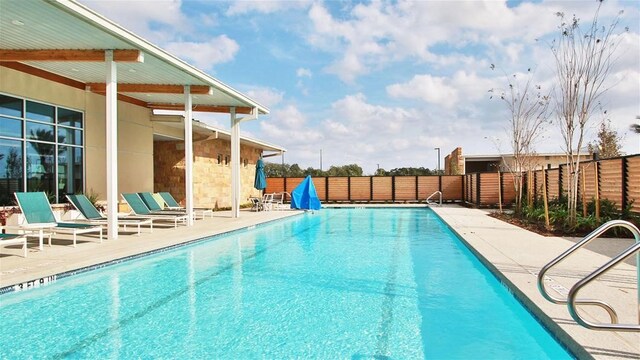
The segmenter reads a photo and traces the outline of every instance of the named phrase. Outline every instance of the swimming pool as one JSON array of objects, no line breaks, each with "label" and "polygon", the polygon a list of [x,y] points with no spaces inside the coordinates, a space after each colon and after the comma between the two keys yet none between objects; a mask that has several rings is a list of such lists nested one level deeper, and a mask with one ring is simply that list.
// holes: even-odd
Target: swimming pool
[{"label": "swimming pool", "polygon": [[568,354],[479,262],[430,209],[330,209],[308,214],[216,238],[209,241],[59,280],[50,286],[0,296],[0,358],[215,358],[219,359],[256,358],[343,358],[362,359],[387,357],[396,359],[517,358],[571,358]]}]

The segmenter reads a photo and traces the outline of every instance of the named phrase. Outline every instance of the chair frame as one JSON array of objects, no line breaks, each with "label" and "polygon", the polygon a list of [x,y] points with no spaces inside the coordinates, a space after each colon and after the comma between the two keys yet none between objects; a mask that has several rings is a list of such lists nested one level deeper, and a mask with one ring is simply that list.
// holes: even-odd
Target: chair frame
[{"label": "chair frame", "polygon": [[28,222],[26,213],[20,200],[19,194],[28,194],[28,192],[16,192],[14,195],[23,214],[25,214],[24,218],[26,223],[18,225],[18,228],[23,231],[38,231],[39,243],[39,249],[43,251],[43,238],[45,234],[44,232],[45,228],[49,234],[49,246],[51,246],[51,235],[61,233],[71,234],[73,238],[73,247],[77,247],[77,235],[81,235],[90,233],[99,232],[99,242],[103,243],[103,231],[102,226],[97,226],[87,225],[83,228],[67,227],[69,228],[62,227],[65,225],[83,225],[79,223],[72,223],[58,222],[51,208],[51,205],[44,192],[41,193],[48,206],[51,216],[54,222],[36,223],[30,223]]},{"label": "chair frame", "polygon": [[[131,217],[130,218],[118,216],[118,225],[122,225],[125,231],[127,230],[127,226],[133,225],[137,227],[137,236],[141,236],[141,225],[149,225],[150,232],[153,232],[153,219],[149,217],[139,217],[135,218]],[[80,222],[98,225],[103,226],[107,226],[108,220],[99,210],[94,208],[94,209],[103,217],[99,219],[95,218],[89,218],[72,199],[70,195],[66,195],[69,202],[85,219],[75,219]]]}]

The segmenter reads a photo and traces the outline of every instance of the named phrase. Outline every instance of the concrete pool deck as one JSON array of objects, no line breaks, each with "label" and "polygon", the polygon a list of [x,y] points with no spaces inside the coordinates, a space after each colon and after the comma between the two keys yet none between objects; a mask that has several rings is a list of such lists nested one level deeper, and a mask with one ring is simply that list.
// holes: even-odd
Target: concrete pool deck
[{"label": "concrete pool deck", "polygon": [[[588,330],[576,324],[569,314],[566,306],[552,304],[543,299],[537,290],[535,273],[545,264],[573,244],[575,240],[542,236],[519,228],[488,216],[486,211],[454,206],[445,206],[433,208],[497,275],[505,283],[509,285],[522,302],[580,358],[615,359],[640,359],[640,333],[607,332]],[[71,242],[54,239],[52,247],[45,246],[44,251],[37,251],[37,239],[30,238],[28,258],[22,258],[20,246],[9,246],[0,248],[0,288],[43,278],[53,275],[167,247],[205,237],[245,228],[259,224],[301,214],[297,211],[282,211],[256,212],[242,211],[240,218],[232,219],[230,212],[215,212],[214,217],[196,221],[194,227],[161,227],[154,224],[153,233],[144,232],[139,236],[121,234],[118,240],[98,243],[96,238],[80,237],[76,249],[70,246]],[[598,298],[611,304],[618,313],[621,323],[638,323],[636,267],[632,264],[623,263],[580,292],[582,297]],[[602,239],[594,241],[593,248],[580,250],[549,273],[549,284],[562,292],[582,277],[608,260],[611,254],[617,253],[632,243],[631,239]],[[594,321],[608,321],[605,311],[593,308],[582,309],[584,316]]]},{"label": "concrete pool deck", "polygon": [[[499,276],[541,321],[580,358],[613,359],[640,359],[640,333],[600,331],[589,330],[577,324],[571,317],[566,306],[553,304],[545,300],[537,289],[537,274],[540,268],[574,244],[573,240],[556,237],[545,237],[488,216],[486,211],[455,206],[444,206],[432,208],[457,233],[492,270],[499,272]],[[599,299],[611,304],[618,314],[620,323],[638,324],[638,315],[636,267],[628,263],[621,263],[599,279],[588,285],[580,293],[580,298]],[[592,250],[584,249],[579,250],[548,273],[547,287],[549,292],[561,297],[576,282],[612,258],[603,254],[616,254],[633,243],[633,239],[602,239],[593,240]],[[581,307],[581,312],[586,319],[597,322],[609,322],[608,315],[603,310],[593,307]]]}]

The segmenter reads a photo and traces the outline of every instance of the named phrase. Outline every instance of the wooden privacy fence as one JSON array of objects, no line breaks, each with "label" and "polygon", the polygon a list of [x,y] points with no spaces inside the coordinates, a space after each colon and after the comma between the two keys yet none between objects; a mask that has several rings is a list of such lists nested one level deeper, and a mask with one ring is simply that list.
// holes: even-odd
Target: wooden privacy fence
[{"label": "wooden privacy fence", "polygon": [[[588,202],[595,198],[604,199],[614,202],[617,208],[621,210],[631,204],[631,211],[640,213],[640,154],[597,161],[581,162],[581,175],[579,176],[578,191],[580,202],[583,198]],[[464,175],[464,202],[479,206],[494,206],[498,204],[499,198],[498,191],[501,191],[503,205],[510,203],[515,200],[515,189],[513,185],[513,176],[509,173],[476,173]],[[558,168],[534,171],[529,174],[524,174],[524,182],[523,197],[527,197],[527,186],[531,185],[532,194],[535,198],[542,196],[544,180],[549,200],[566,194],[569,187],[568,165],[562,165]],[[498,187],[498,177],[500,177],[502,186]]]},{"label": "wooden privacy fence", "polygon": [[[461,175],[437,175],[435,176],[371,176],[349,177],[316,177],[312,178],[320,201],[325,202],[424,202],[428,196],[439,190],[443,193],[443,201],[462,201],[463,180]],[[267,178],[267,187],[264,193],[283,192],[290,192],[305,178],[301,177],[288,177],[284,178]]]},{"label": "wooden privacy fence", "polygon": [[[478,173],[463,175],[437,176],[374,176],[352,177],[314,177],[313,181],[319,198],[322,202],[424,202],[428,196],[439,190],[443,193],[443,200],[464,202],[472,205],[490,207],[498,205],[500,198],[505,206],[515,201],[514,177],[511,173],[495,173]],[[579,197],[589,202],[597,196],[614,202],[619,210],[631,204],[631,211],[640,213],[640,154],[597,161],[589,161],[581,163],[581,173],[579,184]],[[558,168],[545,170],[538,170],[524,175],[525,179],[523,193],[523,197],[527,196],[527,186],[532,185],[531,192],[534,197],[542,196],[542,185],[544,180],[549,199],[557,198],[568,191],[568,166],[563,165]],[[266,193],[281,192],[290,192],[305,178],[299,177],[289,178],[267,178]]]}]

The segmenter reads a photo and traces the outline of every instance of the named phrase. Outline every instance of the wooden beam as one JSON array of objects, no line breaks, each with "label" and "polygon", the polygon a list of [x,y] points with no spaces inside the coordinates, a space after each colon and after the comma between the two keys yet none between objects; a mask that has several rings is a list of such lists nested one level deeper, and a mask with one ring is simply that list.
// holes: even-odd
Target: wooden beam
[{"label": "wooden beam", "polygon": [[78,89],[85,90],[86,85],[84,83],[56,74],[40,69],[24,64],[17,62],[0,62],[0,66],[6,67],[35,76],[48,80],[66,85]]},{"label": "wooden beam", "polygon": [[[105,50],[82,50],[64,49],[36,50],[22,50],[0,49],[0,61],[65,61],[88,62],[105,62]],[[113,50],[114,56],[114,61],[119,62],[144,62],[144,56],[142,52],[138,50]]]},{"label": "wooden beam", "polygon": [[[123,83],[118,83],[118,92],[135,93],[153,93],[176,94],[183,94],[184,85],[156,84],[145,84]],[[202,85],[191,85],[191,94],[201,94],[210,95],[214,92],[210,86]],[[104,93],[106,90],[106,85],[103,83],[87,83],[87,85],[90,89],[90,91],[98,93]]]},{"label": "wooden beam", "polygon": [[[193,111],[202,112],[211,112],[226,113],[230,113],[232,107],[228,106],[202,105],[193,105],[192,108]],[[169,104],[149,103],[148,107],[152,109],[165,110],[184,110],[184,104]],[[252,107],[235,107],[237,114],[251,114]]]}]

